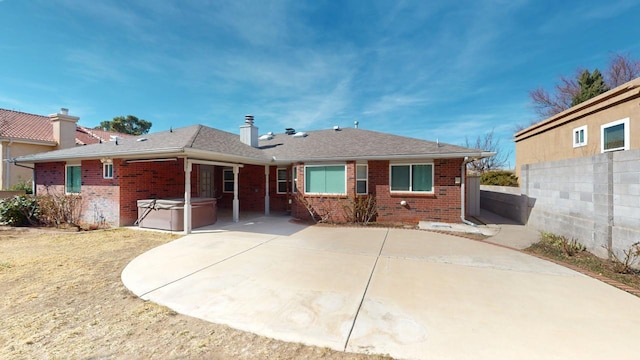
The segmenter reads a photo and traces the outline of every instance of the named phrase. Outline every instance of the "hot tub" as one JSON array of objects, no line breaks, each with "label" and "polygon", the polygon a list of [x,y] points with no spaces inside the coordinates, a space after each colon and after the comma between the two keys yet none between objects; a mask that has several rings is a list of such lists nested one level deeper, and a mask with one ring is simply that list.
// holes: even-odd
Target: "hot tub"
[{"label": "hot tub", "polygon": [[[137,201],[138,213],[138,227],[149,228],[176,231],[184,231],[184,198],[174,198],[172,199],[145,199]],[[191,198],[192,214],[192,228],[200,227],[213,224],[217,221],[216,202],[216,198]]]}]

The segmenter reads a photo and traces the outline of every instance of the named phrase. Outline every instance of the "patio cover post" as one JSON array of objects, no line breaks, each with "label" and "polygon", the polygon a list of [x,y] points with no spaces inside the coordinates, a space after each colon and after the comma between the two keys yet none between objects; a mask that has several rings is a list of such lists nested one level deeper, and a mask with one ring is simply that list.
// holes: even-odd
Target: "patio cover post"
[{"label": "patio cover post", "polygon": [[234,182],[234,188],[233,209],[233,221],[238,223],[239,219],[239,210],[238,189],[238,180],[239,168],[236,164],[236,166],[233,166]]},{"label": "patio cover post", "polygon": [[265,165],[265,208],[264,212],[266,216],[270,214],[270,205],[269,184],[269,165]]},{"label": "patio cover post", "polygon": [[185,179],[184,212],[184,219],[183,230],[185,234],[190,234],[192,229],[191,204],[191,179],[192,163],[185,158],[184,168],[185,170]]}]

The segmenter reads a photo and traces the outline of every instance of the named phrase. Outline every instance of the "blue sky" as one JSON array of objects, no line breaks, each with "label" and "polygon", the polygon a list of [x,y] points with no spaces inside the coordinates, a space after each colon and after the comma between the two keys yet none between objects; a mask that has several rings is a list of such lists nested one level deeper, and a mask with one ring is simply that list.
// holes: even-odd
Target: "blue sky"
[{"label": "blue sky", "polygon": [[516,124],[527,124],[536,119],[527,92],[539,86],[550,88],[561,75],[571,75],[577,67],[603,68],[614,53],[628,53],[635,58],[640,57],[640,1],[559,1],[487,0],[465,1],[242,1],[172,1],[0,0],[0,107],[38,114],[51,114],[66,106],[82,125],[92,127],[115,116],[131,114],[153,122],[152,132],[199,123],[236,133],[246,114],[253,114],[260,132],[282,132],[285,127],[307,130],[352,126],[357,119],[361,128],[461,145],[494,129],[505,151],[513,149],[512,138]]}]

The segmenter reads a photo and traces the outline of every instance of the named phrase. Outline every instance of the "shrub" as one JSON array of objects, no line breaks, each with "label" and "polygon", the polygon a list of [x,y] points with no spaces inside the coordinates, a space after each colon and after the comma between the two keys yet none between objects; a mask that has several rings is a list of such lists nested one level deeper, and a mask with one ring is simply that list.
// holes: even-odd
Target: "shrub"
[{"label": "shrub", "polygon": [[18,195],[13,197],[0,201],[0,223],[12,226],[22,226],[35,225],[38,223],[39,209],[38,202],[35,197],[28,195]]},{"label": "shrub", "polygon": [[377,215],[377,206],[375,196],[371,195],[357,196],[359,195],[353,195],[343,207],[343,210],[346,221],[350,223],[368,224],[369,222],[374,221]]},{"label": "shrub", "polygon": [[512,172],[503,170],[495,170],[493,171],[486,172],[481,175],[481,181],[480,179],[482,185],[507,186],[515,187],[519,186],[518,183],[518,178]]},{"label": "shrub", "polygon": [[32,186],[31,182],[28,182],[22,179],[19,179],[17,184],[14,185],[8,188],[8,190],[13,191],[25,191],[26,194],[33,194]]},{"label": "shrub", "polygon": [[71,225],[78,226],[80,222],[82,213],[82,199],[80,195],[64,194],[48,194],[46,195],[38,196],[38,201],[40,208],[40,221],[45,225],[57,227],[64,223]]},{"label": "shrub", "polygon": [[610,259],[613,264],[614,271],[621,274],[627,274],[633,272],[633,266],[636,265],[638,258],[640,258],[640,242],[636,242],[630,246],[627,250],[622,250],[623,256],[619,257],[616,253],[613,248],[608,245],[602,245],[608,251]]}]

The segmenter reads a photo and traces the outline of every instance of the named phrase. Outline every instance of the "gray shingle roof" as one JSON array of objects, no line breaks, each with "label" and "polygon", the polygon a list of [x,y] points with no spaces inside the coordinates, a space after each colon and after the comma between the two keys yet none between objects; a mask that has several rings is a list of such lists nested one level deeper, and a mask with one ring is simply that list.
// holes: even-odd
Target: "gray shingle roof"
[{"label": "gray shingle roof", "polygon": [[260,164],[268,164],[274,160],[278,162],[363,159],[460,157],[469,156],[482,156],[482,151],[463,147],[360,129],[349,128],[338,130],[320,130],[307,132],[308,136],[299,138],[284,134],[277,134],[270,140],[261,140],[257,149],[241,142],[238,135],[200,125],[194,125],[168,131],[153,133],[136,137],[119,139],[117,143],[107,142],[19,157],[18,162],[38,162],[108,157],[117,158],[144,158],[158,156],[176,156],[183,154],[191,157],[198,156],[204,159],[213,159]]},{"label": "gray shingle roof", "polygon": [[269,157],[275,156],[277,159],[298,161],[307,160],[321,160],[361,158],[366,159],[432,157],[462,157],[467,156],[471,153],[480,153],[480,150],[467,148],[443,143],[438,143],[430,141],[355,128],[345,128],[338,130],[320,130],[306,132],[308,136],[298,138],[284,134],[277,134],[270,140],[260,140],[259,145]]}]

